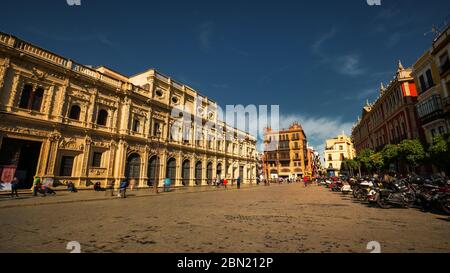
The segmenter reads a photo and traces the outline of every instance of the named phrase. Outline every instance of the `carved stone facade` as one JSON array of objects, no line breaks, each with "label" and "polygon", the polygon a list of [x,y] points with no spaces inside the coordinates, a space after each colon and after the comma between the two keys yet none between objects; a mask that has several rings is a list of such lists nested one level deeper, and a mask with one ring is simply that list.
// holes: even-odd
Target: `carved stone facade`
[{"label": "carved stone facade", "polygon": [[[121,179],[129,179],[136,187],[147,188],[156,180],[161,186],[165,177],[170,177],[175,186],[209,185],[216,178],[236,179],[240,176],[246,184],[256,181],[256,139],[247,133],[230,127],[217,119],[217,104],[186,85],[181,84],[154,70],[150,70],[132,77],[127,77],[104,67],[93,69],[76,63],[7,34],[0,33],[0,168],[14,166],[25,181],[28,187],[34,177],[49,178],[62,185],[72,180],[79,188],[89,187],[98,182],[105,186],[114,182],[116,186]],[[184,113],[190,113],[196,122],[173,115],[175,108]]]}]

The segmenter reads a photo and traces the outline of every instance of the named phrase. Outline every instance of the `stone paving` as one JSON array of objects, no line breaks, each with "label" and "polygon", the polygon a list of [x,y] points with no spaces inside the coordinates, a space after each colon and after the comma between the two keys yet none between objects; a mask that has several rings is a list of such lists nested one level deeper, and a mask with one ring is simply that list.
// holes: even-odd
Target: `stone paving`
[{"label": "stone paving", "polygon": [[[242,189],[220,190],[208,188],[187,190],[157,195],[144,191],[133,192],[130,198],[124,199],[105,197],[103,193],[79,193],[78,200],[62,202],[75,196],[63,192],[56,197],[1,201],[0,212],[2,227],[0,234],[0,252],[69,252],[66,248],[68,241],[79,241],[82,252],[132,252],[233,253],[286,253],[369,252],[366,245],[371,241],[379,241],[382,252],[450,252],[450,224],[448,216],[422,212],[418,209],[379,209],[355,202],[350,198],[317,186],[305,188],[301,183],[288,185],[255,186]],[[89,198],[89,203],[80,201]],[[27,202],[42,202],[37,204]]]}]

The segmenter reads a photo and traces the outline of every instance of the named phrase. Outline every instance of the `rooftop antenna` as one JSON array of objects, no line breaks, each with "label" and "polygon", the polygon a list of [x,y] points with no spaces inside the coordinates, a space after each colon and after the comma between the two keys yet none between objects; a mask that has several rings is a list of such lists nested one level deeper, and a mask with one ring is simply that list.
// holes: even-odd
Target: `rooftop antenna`
[{"label": "rooftop antenna", "polygon": [[433,33],[435,36],[436,38],[440,33],[440,32],[438,28],[434,25],[433,24],[431,30],[425,33],[424,32],[424,36],[426,36]]},{"label": "rooftop antenna", "polygon": [[437,27],[437,26],[433,24],[431,30],[425,33],[424,32],[424,36],[426,36],[432,33],[435,35],[435,39],[436,38],[441,34],[442,30],[445,30],[447,28],[448,24],[448,19],[450,19],[450,14],[444,18],[443,26],[441,27]]}]

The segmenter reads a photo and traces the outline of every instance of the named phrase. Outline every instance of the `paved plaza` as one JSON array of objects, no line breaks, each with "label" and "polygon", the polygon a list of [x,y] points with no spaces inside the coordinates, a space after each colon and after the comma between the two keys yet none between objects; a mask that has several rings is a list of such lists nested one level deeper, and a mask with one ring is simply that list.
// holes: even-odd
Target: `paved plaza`
[{"label": "paved plaza", "polygon": [[301,184],[254,186],[239,190],[234,189],[178,191],[157,196],[145,191],[132,193],[129,199],[109,198],[102,194],[96,196],[91,192],[81,192],[76,195],[66,195],[62,193],[55,197],[12,200],[0,199],[0,216],[2,223],[0,234],[0,252],[69,252],[66,248],[68,241],[78,241],[81,245],[81,252],[173,252],[192,253],[229,252],[276,253],[371,252],[365,248],[370,241],[379,241],[382,252],[450,252],[450,224],[448,216],[422,212],[418,209],[393,209],[385,210],[354,202],[351,198],[317,186],[305,187]]}]

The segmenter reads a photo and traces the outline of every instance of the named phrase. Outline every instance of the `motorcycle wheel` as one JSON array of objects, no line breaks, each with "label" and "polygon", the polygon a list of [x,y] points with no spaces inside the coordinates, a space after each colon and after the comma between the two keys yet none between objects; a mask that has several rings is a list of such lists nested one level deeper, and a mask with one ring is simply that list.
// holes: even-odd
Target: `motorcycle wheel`
[{"label": "motorcycle wheel", "polygon": [[364,191],[358,191],[357,196],[357,200],[360,201],[365,201],[367,196],[366,195]]},{"label": "motorcycle wheel", "polygon": [[447,197],[443,199],[441,203],[441,207],[444,212],[450,215],[450,197]]},{"label": "motorcycle wheel", "polygon": [[391,208],[391,206],[388,202],[387,203],[385,199],[380,196],[378,196],[376,200],[376,202],[380,208],[387,209]]},{"label": "motorcycle wheel", "polygon": [[409,194],[408,198],[404,203],[404,207],[407,208],[411,208],[414,204],[416,199],[414,194]]}]

